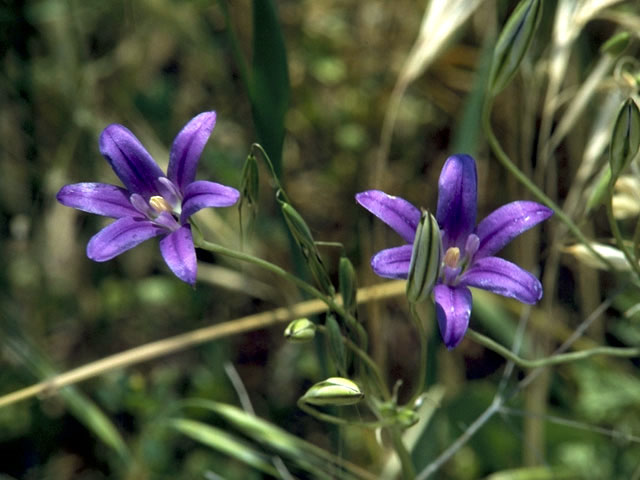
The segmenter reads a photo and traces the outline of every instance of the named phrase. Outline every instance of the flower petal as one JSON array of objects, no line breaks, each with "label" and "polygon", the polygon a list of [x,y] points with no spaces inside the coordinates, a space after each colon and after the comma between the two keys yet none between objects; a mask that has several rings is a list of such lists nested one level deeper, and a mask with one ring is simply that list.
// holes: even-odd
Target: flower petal
[{"label": "flower petal", "polygon": [[191,183],[187,186],[182,204],[181,223],[185,223],[189,217],[201,209],[209,207],[225,207],[233,205],[238,201],[240,195],[239,191],[234,188],[213,182],[207,181],[196,181]]},{"label": "flower petal", "polygon": [[86,212],[114,218],[119,218],[129,216],[141,216],[139,212],[134,208],[129,199],[129,192],[121,187],[107,184],[87,182],[67,185],[61,188],[56,197],[59,202],[63,205],[81,210]]},{"label": "flower petal", "polygon": [[176,137],[171,148],[168,170],[168,178],[174,182],[184,194],[187,185],[195,180],[196,170],[201,154],[211,134],[216,122],[216,113],[212,111],[201,113],[195,117],[186,124]]},{"label": "flower petal", "polygon": [[537,278],[513,263],[497,257],[485,257],[474,262],[466,272],[461,276],[460,281],[462,285],[480,288],[504,296],[516,299],[527,304],[534,304],[542,298],[543,292],[541,284]]},{"label": "flower petal", "polygon": [[167,230],[154,224],[147,219],[127,217],[124,217],[117,220],[103,229],[91,238],[87,246],[87,256],[94,261],[103,262],[109,260],[134,247],[146,240],[153,237],[167,232]]},{"label": "flower petal", "polygon": [[371,261],[372,268],[377,275],[386,278],[393,278],[406,279],[408,276],[412,251],[412,245],[403,245],[405,246],[396,247],[383,250],[374,255]]},{"label": "flower petal", "polygon": [[176,276],[183,281],[191,285],[195,285],[197,270],[197,258],[191,232],[189,225],[184,225],[179,229],[171,233],[160,241],[160,249],[163,257],[167,265]]},{"label": "flower petal", "polygon": [[421,216],[420,210],[404,199],[399,197],[389,195],[384,192],[377,190],[371,190],[355,194],[356,201],[388,225],[402,237],[407,243],[412,243],[415,237],[417,226],[420,220]]},{"label": "flower petal", "polygon": [[436,217],[443,233],[443,243],[445,250],[450,247],[458,247],[463,251],[467,237],[474,229],[476,220],[477,204],[477,174],[475,161],[470,155],[455,155],[448,158],[443,167],[439,180],[439,190]]},{"label": "flower petal", "polygon": [[517,236],[541,222],[547,219],[553,214],[552,210],[538,203],[530,201],[516,201],[505,205],[495,210],[478,224],[476,232],[480,240],[479,248],[475,255],[475,259],[491,256],[499,251]]},{"label": "flower petal", "polygon": [[458,345],[464,336],[468,327],[472,304],[472,296],[470,290],[463,286],[452,287],[447,285],[441,284],[434,287],[434,297],[436,305],[436,310],[440,331],[444,342],[448,349],[452,349]]},{"label": "flower petal", "polygon": [[99,143],[100,150],[124,185],[132,193],[138,193],[146,199],[158,193],[155,184],[156,179],[164,174],[134,134],[123,125],[113,124],[104,129],[100,136]]}]

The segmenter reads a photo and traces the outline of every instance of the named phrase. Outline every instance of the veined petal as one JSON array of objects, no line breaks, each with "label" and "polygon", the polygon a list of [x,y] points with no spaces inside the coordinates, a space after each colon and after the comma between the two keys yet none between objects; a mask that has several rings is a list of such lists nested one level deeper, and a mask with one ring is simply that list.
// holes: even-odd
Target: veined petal
[{"label": "veined petal", "polygon": [[167,232],[167,230],[154,224],[149,220],[145,219],[128,217],[124,217],[117,220],[103,229],[91,238],[87,246],[87,256],[94,261],[103,262],[111,259],[143,242],[148,239]]},{"label": "veined petal", "polygon": [[542,286],[538,279],[515,264],[498,257],[485,257],[474,262],[461,277],[459,282],[463,285],[480,288],[504,296],[514,298],[526,304],[534,304],[542,298],[543,292]]},{"label": "veined petal", "polygon": [[436,217],[443,233],[443,244],[445,249],[455,246],[463,250],[468,236],[473,230],[475,226],[477,209],[477,174],[475,161],[470,155],[455,155],[448,158],[443,167],[438,183],[439,189]]},{"label": "veined petal", "polygon": [[157,193],[155,182],[158,177],[165,176],[162,171],[132,132],[122,125],[112,124],[104,129],[100,136],[99,143],[100,150],[124,185],[132,193],[138,193],[146,199]]},{"label": "veined petal", "polygon": [[134,208],[129,199],[129,192],[121,187],[107,184],[87,182],[67,185],[61,188],[56,197],[59,202],[63,205],[81,210],[86,212],[114,218],[137,216],[141,216],[139,212]]},{"label": "veined petal", "polygon": [[472,304],[472,296],[469,289],[463,286],[452,286],[441,284],[434,287],[434,297],[436,305],[436,310],[440,331],[444,342],[448,349],[452,349],[458,345],[464,336],[468,327]]},{"label": "veined petal", "polygon": [[530,201],[516,201],[505,205],[495,210],[478,224],[476,232],[480,240],[479,248],[475,255],[476,259],[491,256],[499,251],[517,236],[541,222],[547,219],[553,214],[552,210],[538,203]]},{"label": "veined petal", "polygon": [[239,198],[240,192],[234,188],[208,181],[196,181],[187,185],[184,194],[184,198],[182,204],[181,219],[181,223],[185,223],[189,217],[201,209],[209,207],[227,207],[235,204]]},{"label": "veined petal", "polygon": [[386,278],[391,278],[406,279],[408,276],[412,251],[412,245],[405,245],[403,246],[386,249],[379,252],[371,258],[371,264],[372,268],[377,275]]},{"label": "veined petal", "polygon": [[356,201],[388,225],[402,237],[407,243],[413,243],[417,227],[421,217],[420,210],[409,202],[402,198],[389,195],[384,192],[377,190],[371,190],[355,194]]},{"label": "veined petal", "polygon": [[195,285],[197,270],[197,258],[189,224],[182,227],[168,235],[160,241],[160,249],[163,257],[167,265],[176,276],[183,281],[191,285]]},{"label": "veined petal", "polygon": [[187,185],[195,180],[196,170],[201,154],[211,134],[216,122],[216,113],[212,111],[199,114],[187,123],[175,138],[170,153],[170,157],[167,175],[169,179],[175,183],[183,194]]}]

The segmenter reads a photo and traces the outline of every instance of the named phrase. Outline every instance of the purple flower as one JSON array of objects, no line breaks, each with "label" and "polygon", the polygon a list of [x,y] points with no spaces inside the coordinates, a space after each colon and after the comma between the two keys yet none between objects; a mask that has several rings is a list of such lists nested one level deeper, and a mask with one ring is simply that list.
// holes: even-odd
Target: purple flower
[{"label": "purple flower", "polygon": [[99,144],[100,150],[126,188],[102,183],[78,183],[64,186],[57,194],[58,201],[64,205],[88,212],[117,219],[92,237],[87,246],[87,256],[94,261],[103,262],[111,259],[152,237],[161,236],[160,249],[165,262],[176,276],[192,286],[196,281],[197,261],[189,220],[190,216],[203,208],[231,206],[239,199],[239,193],[236,189],[208,181],[195,181],[196,168],[203,149],[215,125],[216,112],[203,112],[189,121],[177,136],[171,148],[167,175],[165,175],[133,133],[122,125],[114,124],[106,127],[100,135]]},{"label": "purple flower", "polygon": [[[541,299],[543,291],[538,279],[511,262],[493,256],[518,235],[547,219],[553,214],[552,210],[538,203],[529,201],[516,201],[499,207],[476,226],[477,194],[477,173],[474,159],[467,155],[454,155],[447,159],[439,178],[439,192],[436,216],[442,234],[443,260],[437,282],[433,293],[440,330],[446,346],[450,349],[458,345],[467,330],[472,306],[472,295],[468,287],[478,287],[532,305]],[[356,194],[356,201],[395,230],[408,243],[402,246],[383,250],[374,255],[371,261],[372,268],[377,275],[388,278],[407,278],[408,274],[416,229],[421,217],[420,210],[402,198],[391,196],[377,189]]]}]

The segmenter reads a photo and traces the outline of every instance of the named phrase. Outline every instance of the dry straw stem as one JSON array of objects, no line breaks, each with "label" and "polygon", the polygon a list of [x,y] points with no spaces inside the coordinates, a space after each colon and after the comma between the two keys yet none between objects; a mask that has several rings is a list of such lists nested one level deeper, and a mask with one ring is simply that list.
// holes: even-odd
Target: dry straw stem
[{"label": "dry straw stem", "polygon": [[[184,350],[214,340],[288,322],[294,319],[320,313],[327,310],[327,306],[322,300],[311,300],[296,304],[288,308],[280,308],[236,319],[195,330],[165,339],[145,344],[89,363],[28,387],[0,397],[0,408],[38,395],[45,396],[54,394],[61,388],[89,379],[116,369],[127,367]],[[358,290],[357,301],[361,303],[398,296],[405,294],[405,281],[399,280],[364,288]]]}]

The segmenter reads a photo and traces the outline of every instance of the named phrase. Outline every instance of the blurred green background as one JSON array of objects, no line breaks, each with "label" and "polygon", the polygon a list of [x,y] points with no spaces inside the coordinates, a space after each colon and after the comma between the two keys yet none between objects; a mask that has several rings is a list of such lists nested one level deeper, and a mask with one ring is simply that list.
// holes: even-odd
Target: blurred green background
[{"label": "blurred green background", "polygon": [[[98,134],[109,123],[120,123],[132,130],[164,169],[173,137],[191,117],[205,110],[217,110],[218,122],[199,165],[198,177],[238,187],[244,159],[260,134],[238,51],[251,60],[254,47],[251,0],[222,3],[200,0],[81,1],[77,0],[0,1],[0,396],[95,359],[162,338],[304,299],[295,288],[261,271],[200,251],[199,281],[194,290],[170,275],[153,240],[103,264],[86,259],[85,244],[106,220],[58,205],[54,194],[65,184],[86,181],[119,182],[98,150]],[[386,162],[380,163],[381,132],[396,83],[420,29],[424,0],[280,0],[275,2],[285,44],[290,85],[282,160],[282,179],[296,208],[306,218],[317,240],[341,242],[357,267],[361,285],[379,284],[367,265],[372,251],[401,242],[392,232],[380,227],[353,200],[354,193],[376,187],[431,209],[435,208],[438,172],[447,156],[462,150],[477,157],[480,183],[479,218],[510,200],[530,197],[491,157],[480,128],[480,111],[490,49],[515,2],[487,0],[441,44],[434,62],[409,85],[399,106]],[[373,431],[327,426],[299,411],[294,402],[311,384],[333,373],[318,345],[287,345],[276,327],[218,341],[84,382],[64,395],[46,395],[0,409],[0,478],[51,479],[150,478],[267,478],[260,471],[163,426],[160,420],[179,410],[181,399],[198,397],[238,405],[237,394],[223,366],[233,363],[259,416],[376,474],[383,468],[389,448],[378,444]],[[640,383],[637,360],[594,359],[552,368],[510,402],[509,407],[542,416],[534,418],[506,413],[493,419],[436,475],[453,479],[640,478]],[[532,311],[523,354],[532,357],[547,354],[606,298],[614,303],[589,331],[580,348],[599,344],[639,346],[639,316],[623,314],[640,300],[637,290],[625,290],[625,277],[597,273],[560,254],[568,240],[552,221],[514,243],[502,255],[545,277],[546,300]],[[508,153],[560,204],[566,197],[609,94],[616,89],[613,60],[582,112],[554,148],[547,166],[541,169],[535,146],[545,132],[544,114],[554,56],[553,34],[560,7],[548,1],[531,53],[511,86],[496,100],[494,126]],[[432,327],[428,384],[444,394],[413,452],[416,465],[421,468],[445,448],[488,406],[502,378],[503,359],[467,340],[450,353]],[[564,111],[601,59],[600,46],[621,27],[634,31],[628,53],[637,62],[640,9],[636,2],[581,2],[603,7],[591,11],[571,41],[556,110]],[[372,335],[372,352],[387,373],[390,385],[403,378],[402,398],[412,390],[419,350],[403,298],[362,307],[361,316]],[[244,248],[304,276],[280,218],[271,181],[262,174],[259,214]],[[505,344],[512,341],[522,307],[501,298],[474,293],[473,325]],[[237,208],[199,213],[207,238],[235,248],[240,243]],[[609,235],[601,211],[575,219],[594,238]],[[200,411],[189,415],[233,432],[235,427]],[[546,421],[545,414],[582,422],[585,430]],[[335,278],[339,249],[322,249]],[[234,48],[225,11],[237,41]]]}]

